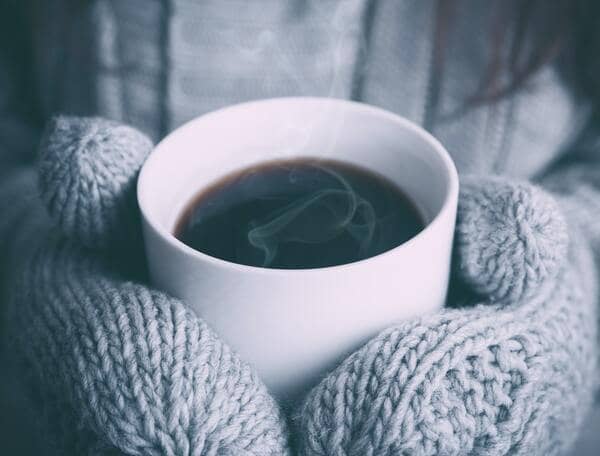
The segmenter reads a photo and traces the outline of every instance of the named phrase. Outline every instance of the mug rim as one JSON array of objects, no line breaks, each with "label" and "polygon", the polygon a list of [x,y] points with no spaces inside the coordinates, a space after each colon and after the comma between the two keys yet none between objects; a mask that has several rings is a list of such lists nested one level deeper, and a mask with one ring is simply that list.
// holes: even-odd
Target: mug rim
[{"label": "mug rim", "polygon": [[[369,104],[356,101],[323,97],[276,97],[256,100],[229,105],[196,117],[183,124],[171,132],[157,143],[141,168],[136,185],[136,196],[142,219],[173,248],[198,259],[222,267],[237,269],[241,271],[269,274],[299,274],[342,269],[363,266],[408,248],[425,237],[440,223],[446,213],[453,210],[452,203],[458,196],[459,181],[457,169],[447,150],[435,137],[413,121],[387,110]],[[300,268],[294,269],[270,268],[242,264],[215,257],[194,249],[180,240],[160,223],[151,217],[150,202],[141,196],[152,194],[152,192],[144,192],[144,186],[148,185],[146,176],[153,162],[157,160],[161,148],[173,138],[183,132],[194,128],[196,124],[203,122],[209,117],[222,114],[223,112],[244,109],[250,109],[257,106],[275,103],[305,103],[303,102],[335,104],[347,109],[358,110],[390,121],[418,136],[433,147],[443,164],[444,170],[448,178],[448,188],[441,207],[423,229],[406,241],[390,249],[373,256],[348,263],[316,268]]]}]

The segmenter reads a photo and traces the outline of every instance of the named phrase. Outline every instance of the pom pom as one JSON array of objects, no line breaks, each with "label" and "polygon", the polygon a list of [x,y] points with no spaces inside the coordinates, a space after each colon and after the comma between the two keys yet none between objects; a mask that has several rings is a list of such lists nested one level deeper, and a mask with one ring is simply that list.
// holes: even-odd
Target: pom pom
[{"label": "pom pom", "polygon": [[566,258],[568,243],[567,225],[558,205],[552,197],[539,188],[527,183],[511,182],[503,178],[466,178],[462,185],[456,234],[456,244],[460,277],[477,293],[488,296],[491,301],[510,304],[533,294],[542,284],[555,276]]},{"label": "pom pom", "polygon": [[40,146],[39,177],[42,196],[53,219],[57,222],[64,233],[89,247],[106,247],[111,243],[136,240],[140,235],[138,228],[139,218],[135,196],[135,185],[138,172],[152,148],[152,142],[138,130],[104,119],[60,116],[53,119],[47,128]]}]

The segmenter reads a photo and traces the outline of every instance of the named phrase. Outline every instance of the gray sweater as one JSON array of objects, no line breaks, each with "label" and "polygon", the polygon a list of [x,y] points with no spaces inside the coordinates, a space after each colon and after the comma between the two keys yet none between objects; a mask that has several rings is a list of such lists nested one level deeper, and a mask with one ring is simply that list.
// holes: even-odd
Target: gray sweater
[{"label": "gray sweater", "polygon": [[[42,120],[57,112],[101,115],[136,126],[155,139],[197,115],[235,102],[275,96],[304,95],[352,98],[386,108],[425,126],[448,147],[461,172],[488,172],[530,177],[540,172],[560,154],[577,125],[578,116],[583,114],[552,68],[543,69],[515,96],[474,109],[463,110],[465,100],[476,91],[488,60],[486,35],[493,13],[482,1],[466,0],[447,40],[445,63],[440,69],[433,64],[433,37],[436,27],[435,1],[393,0],[334,0],[281,2],[277,0],[250,2],[239,0],[203,1],[181,0],[73,1],[33,2],[26,15],[33,21],[33,87],[28,88]],[[10,103],[10,93],[4,91],[2,104]]]},{"label": "gray sweater", "polygon": [[[20,2],[26,23],[13,33],[11,44],[19,41],[18,34],[26,32],[34,50],[22,74],[0,73],[5,88],[0,95],[0,141],[7,145],[0,148],[5,161],[29,159],[45,119],[56,113],[100,115],[136,126],[156,140],[196,115],[233,103],[258,98],[291,95],[329,96],[356,99],[394,111],[424,126],[447,146],[461,173],[491,173],[530,179],[544,173],[551,164],[568,154],[579,160],[600,162],[600,154],[595,150],[576,154],[568,146],[587,111],[585,103],[575,100],[552,66],[544,68],[517,93],[498,102],[464,110],[465,100],[475,92],[488,62],[486,35],[494,12],[481,1],[465,0],[448,37],[443,67],[434,65],[433,41],[437,19],[433,0],[338,0],[281,2],[277,0],[250,2],[239,0],[202,1],[182,0],[98,0],[92,1],[54,0],[46,2]],[[584,214],[599,213],[600,201],[589,200],[584,207]],[[19,71],[12,55],[4,66]],[[23,80],[32,83],[25,88],[16,86]],[[599,236],[600,228],[585,224]]]},{"label": "gray sweater", "polygon": [[[45,120],[57,113],[103,116],[138,127],[156,140],[194,116],[231,103],[258,98],[289,95],[316,95],[356,99],[392,110],[424,126],[447,146],[461,173],[492,174],[551,182],[572,223],[577,225],[596,254],[600,251],[600,155],[596,150],[576,151],[568,146],[588,108],[575,100],[552,66],[544,68],[519,92],[496,103],[464,109],[464,100],[476,90],[487,61],[485,37],[492,17],[484,2],[466,0],[448,41],[444,67],[435,66],[433,43],[437,19],[433,0],[334,0],[312,1],[174,0],[112,0],[80,1],[55,0],[22,2],[26,26],[18,27],[10,38],[31,40],[32,55],[17,65],[10,49],[2,53],[0,67],[0,117],[0,245],[8,249],[34,233],[36,214],[29,203],[35,192],[29,167]],[[552,164],[567,156],[566,165],[551,169]]]}]

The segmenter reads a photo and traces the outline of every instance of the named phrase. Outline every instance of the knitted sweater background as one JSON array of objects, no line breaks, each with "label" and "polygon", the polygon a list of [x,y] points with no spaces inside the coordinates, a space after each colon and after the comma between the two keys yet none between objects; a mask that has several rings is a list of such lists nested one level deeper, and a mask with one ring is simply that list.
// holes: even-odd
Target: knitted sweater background
[{"label": "knitted sweater background", "polygon": [[[36,251],[38,282],[62,303],[60,282],[66,280],[64,247],[38,249],[33,239],[44,240],[50,223],[44,218],[31,163],[44,122],[54,113],[95,114],[131,123],[155,139],[197,114],[236,101],[278,95],[324,95],[360,99],[398,112],[425,126],[446,144],[462,173],[490,173],[540,179],[557,196],[570,224],[571,258],[552,281],[519,306],[508,305],[449,311],[387,331],[346,362],[309,396],[300,420],[302,447],[307,454],[395,454],[407,449],[419,454],[503,454],[514,452],[545,454],[562,451],[571,442],[589,404],[595,363],[596,273],[586,254],[600,252],[600,175],[597,149],[574,150],[564,147],[586,107],[577,105],[551,67],[539,72],[528,89],[496,104],[456,113],[465,97],[473,91],[485,64],[483,40],[470,39],[485,30],[489,15],[480,2],[470,2],[449,40],[448,64],[442,75],[432,72],[432,32],[436,19],[432,1],[387,1],[267,2],[263,5],[247,2],[137,1],[89,1],[77,5],[58,0],[50,2],[23,2],[25,15],[2,28],[12,44],[31,29],[31,55],[16,46],[2,49],[0,105],[0,233],[6,273],[23,269],[18,262]],[[110,395],[86,396],[90,390],[73,388],[64,417],[78,417],[59,426],[80,431],[74,434],[95,453],[148,451],[147,442],[148,421],[140,420],[139,435],[132,416],[120,417],[102,410],[106,403],[112,411]],[[158,455],[173,447],[173,454],[186,454],[186,449],[169,443],[187,441],[150,432]],[[282,451],[284,426],[265,418],[267,444]],[[257,399],[252,406],[273,411],[262,416],[277,416],[258,381],[243,381]],[[46,305],[25,281],[20,287],[32,311]],[[510,283],[501,278],[496,282],[476,281],[476,291],[498,297],[494,285]],[[124,299],[131,301],[149,292],[123,284]],[[60,369],[50,385],[79,384]],[[31,325],[24,340],[35,340],[44,326]],[[465,277],[481,277],[468,264],[463,265]],[[92,302],[113,304],[100,290]],[[60,337],[64,323],[46,330]],[[13,314],[7,325],[28,322]],[[45,397],[65,392],[40,388]],[[200,455],[206,450],[196,442],[189,445]],[[39,367],[43,373],[53,370],[51,363]],[[239,403],[231,407],[231,417],[237,416]],[[540,381],[558,377],[545,388]],[[167,297],[140,301],[162,303]],[[503,218],[498,217],[489,224],[494,228]],[[124,441],[124,428],[134,437]],[[71,284],[80,281],[68,272]]]}]

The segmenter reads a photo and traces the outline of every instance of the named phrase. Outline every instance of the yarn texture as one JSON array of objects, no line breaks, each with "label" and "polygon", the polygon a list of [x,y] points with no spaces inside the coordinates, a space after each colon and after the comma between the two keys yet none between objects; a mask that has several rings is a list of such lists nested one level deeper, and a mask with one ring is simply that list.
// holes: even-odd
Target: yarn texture
[{"label": "yarn texture", "polygon": [[457,278],[473,290],[478,298],[462,309],[450,309],[390,328],[351,356],[310,393],[298,417],[303,455],[541,455],[564,454],[571,445],[591,403],[597,377],[597,274],[589,245],[582,234],[572,229],[570,234],[557,201],[539,187],[498,177],[471,177],[462,179],[456,234]]},{"label": "yarn texture", "polygon": [[501,178],[473,178],[462,183],[460,203],[458,216],[460,220],[456,231],[457,243],[460,254],[460,272],[465,280],[475,291],[494,301],[510,304],[534,294],[543,283],[555,277],[564,263],[568,245],[567,225],[558,205],[551,196],[538,187],[522,182],[511,182]]},{"label": "yarn texture", "polygon": [[[596,332],[598,298],[595,294],[600,252],[600,142],[586,150],[569,146],[588,105],[571,91],[557,65],[546,65],[527,79],[526,87],[496,101],[463,108],[489,69],[489,47],[480,37],[497,21],[497,10],[481,0],[465,1],[443,37],[446,57],[442,71],[436,66],[438,2],[386,0],[278,1],[36,1],[1,1],[0,52],[0,287],[0,362],[0,421],[8,438],[0,435],[0,454],[16,454],[10,444],[36,455],[214,454],[441,455],[557,454],[565,451],[591,403],[598,343]],[[300,446],[288,451],[286,425],[251,368],[226,351],[216,335],[178,301],[146,286],[134,190],[135,176],[151,145],[130,127],[93,118],[58,118],[46,132],[37,171],[33,164],[42,126],[55,113],[102,116],[134,126],[156,140],[196,116],[238,102],[262,98],[300,95],[348,98],[378,106],[405,117],[427,129],[447,148],[461,174],[461,193],[451,294],[447,310],[394,326],[353,355],[313,390],[293,416],[292,440]],[[537,180],[535,185],[505,177]],[[596,264],[589,264],[589,253],[596,255]]]},{"label": "yarn texture", "polygon": [[107,247],[109,243],[124,239],[131,241],[133,232],[139,233],[136,214],[135,186],[137,173],[153,146],[151,140],[136,129],[103,118],[77,118],[59,115],[50,122],[40,145],[39,170],[39,179],[41,194],[51,214],[65,233],[89,247]]},{"label": "yarn texture", "polygon": [[[466,307],[452,308],[390,327],[348,358],[309,393],[305,401],[293,415],[294,454],[309,455],[560,455],[569,448],[592,401],[597,375],[597,273],[588,239],[563,217],[565,199],[558,199],[533,184],[496,177],[463,177],[456,237],[456,278],[476,296]],[[59,118],[49,128],[43,141],[39,171],[40,188],[49,216],[33,242],[29,241],[31,254],[19,263],[10,303],[9,331],[14,369],[26,384],[46,430],[51,450],[59,454],[192,455],[292,455],[284,417],[253,369],[235,354],[185,304],[130,277],[133,268],[143,278],[143,258],[128,258],[110,245],[136,233],[117,233],[132,186],[150,143],[135,131],[101,119]]]},{"label": "yarn texture", "polygon": [[532,299],[500,306],[481,303],[470,309],[449,310],[389,329],[344,362],[334,373],[310,393],[301,414],[301,436],[304,455],[482,455],[542,455],[563,454],[570,446],[593,398],[593,386],[596,373],[596,341],[595,300],[585,281],[592,284],[596,277],[586,277],[593,268],[585,249],[574,249],[570,256],[569,267],[562,269],[556,281]]},{"label": "yarn texture", "polygon": [[209,328],[180,302],[146,287],[114,278],[87,254],[67,242],[49,241],[32,259],[19,289],[27,290],[26,284],[34,281],[37,289],[29,296],[18,297],[20,305],[12,319],[20,329],[18,344],[38,372],[41,389],[67,408],[73,408],[92,430],[126,454],[153,455],[201,454],[206,455],[258,455],[285,454],[285,433],[277,406],[251,368],[222,343]]},{"label": "yarn texture", "polygon": [[[15,369],[23,369],[23,378],[30,379],[34,392],[44,399],[43,416],[52,450],[59,454],[181,455],[283,455],[288,454],[286,428],[277,405],[251,367],[240,359],[195,315],[180,301],[128,279],[124,271],[131,271],[132,260],[112,249],[92,250],[88,247],[105,246],[123,236],[114,232],[119,228],[135,177],[150,147],[149,141],[135,130],[100,119],[58,118],[51,124],[43,141],[39,171],[41,191],[50,215],[61,232],[47,226],[44,234],[38,234],[37,246],[16,277],[9,317]],[[137,269],[144,269],[138,257]]]}]

